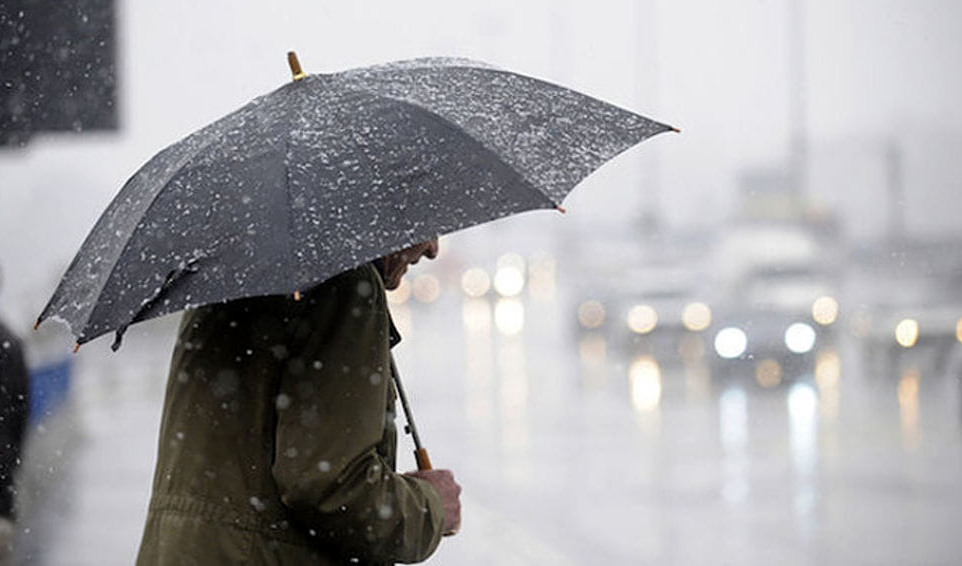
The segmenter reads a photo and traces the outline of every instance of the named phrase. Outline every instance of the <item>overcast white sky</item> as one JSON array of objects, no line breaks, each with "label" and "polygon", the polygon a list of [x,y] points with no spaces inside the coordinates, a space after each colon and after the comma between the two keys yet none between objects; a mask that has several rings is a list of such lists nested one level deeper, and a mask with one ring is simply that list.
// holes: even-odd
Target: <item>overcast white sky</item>
[{"label": "overcast white sky", "polygon": [[882,139],[904,138],[911,149],[906,173],[933,202],[943,224],[954,221],[961,170],[951,151],[928,152],[931,139],[957,145],[962,131],[962,3],[949,0],[807,0],[732,0],[725,2],[682,0],[507,1],[459,2],[428,0],[341,2],[305,1],[268,2],[231,0],[140,2],[118,0],[122,131],[114,134],[36,136],[26,150],[0,152],[0,264],[7,273],[0,310],[20,319],[35,316],[64,267],[99,214],[129,175],[160,148],[290,79],[284,54],[297,49],[307,72],[325,72],[387,60],[429,55],[466,56],[559,82],[680,127],[683,134],[658,136],[605,167],[576,190],[567,203],[572,221],[625,217],[642,206],[655,206],[674,225],[721,223],[733,203],[739,176],[746,168],[782,166],[788,158],[790,135],[789,11],[795,6],[804,16],[806,129],[814,147],[846,147],[860,165],[851,170],[832,156],[839,152],[812,150],[813,159],[826,160],[818,180],[860,185],[855,200],[878,189]]}]

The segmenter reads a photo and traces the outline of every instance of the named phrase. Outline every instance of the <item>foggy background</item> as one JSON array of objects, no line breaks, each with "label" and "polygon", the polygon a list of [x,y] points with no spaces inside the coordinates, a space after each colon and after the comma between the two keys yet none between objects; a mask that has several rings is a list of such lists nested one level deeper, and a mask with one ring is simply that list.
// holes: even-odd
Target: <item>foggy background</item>
[{"label": "foggy background", "polygon": [[[961,518],[962,238],[962,106],[962,5],[949,1],[734,1],[324,2],[117,2],[71,2],[64,19],[106,21],[112,31],[115,110],[98,127],[34,133],[0,147],[0,316],[26,340],[31,368],[67,367],[54,401],[32,427],[30,453],[23,467],[20,561],[26,564],[130,564],[135,556],[149,496],[163,388],[177,316],[133,326],[116,355],[101,338],[72,355],[70,333],[50,322],[33,334],[30,328],[92,224],[131,174],[161,148],[291,79],[284,54],[295,49],[308,74],[427,55],[468,57],[565,85],[680,128],[630,150],[584,181],[564,203],[568,213],[532,212],[446,237],[438,261],[416,266],[392,301],[405,340],[395,352],[425,440],[437,467],[452,467],[464,487],[464,528],[428,562],[440,564],[855,563],[955,563],[962,552],[954,527]],[[748,333],[748,350],[725,358],[727,327]],[[0,12],[15,21],[41,3],[0,1]],[[693,303],[711,309],[705,325],[682,322],[679,313]],[[51,71],[57,52],[40,50],[28,69],[35,76]],[[791,323],[805,323],[814,342],[797,346],[782,332]],[[1,28],[0,47],[13,51],[16,24]],[[22,79],[8,66],[0,71],[5,86]]]}]

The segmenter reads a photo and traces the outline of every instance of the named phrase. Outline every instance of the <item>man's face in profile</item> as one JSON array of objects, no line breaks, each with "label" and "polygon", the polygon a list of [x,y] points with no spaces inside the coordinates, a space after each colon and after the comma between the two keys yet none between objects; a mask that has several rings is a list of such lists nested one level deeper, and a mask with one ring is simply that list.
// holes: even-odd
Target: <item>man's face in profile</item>
[{"label": "man's face in profile", "polygon": [[383,257],[384,273],[384,282],[386,290],[395,290],[400,284],[401,280],[409,265],[417,264],[421,257],[432,259],[436,258],[438,253],[438,238],[433,239],[413,245]]}]

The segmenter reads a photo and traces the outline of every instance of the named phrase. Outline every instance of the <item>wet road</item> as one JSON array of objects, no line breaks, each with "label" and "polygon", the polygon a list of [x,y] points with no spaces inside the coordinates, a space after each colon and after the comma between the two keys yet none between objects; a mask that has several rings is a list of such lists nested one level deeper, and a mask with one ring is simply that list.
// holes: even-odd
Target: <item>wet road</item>
[{"label": "wet road", "polygon": [[[660,364],[656,355],[623,351],[577,340],[559,302],[545,302],[525,301],[525,327],[516,335],[505,335],[493,315],[490,327],[466,318],[463,359],[432,349],[431,342],[449,334],[430,334],[457,305],[417,306],[415,336],[398,354],[416,398],[425,441],[434,447],[434,462],[457,469],[470,500],[466,502],[464,540],[441,549],[437,563],[484,563],[517,553],[517,563],[697,564],[714,563],[951,564],[962,552],[952,527],[962,516],[962,485],[956,480],[962,468],[960,376],[925,374],[909,365],[895,375],[866,373],[855,339],[843,338],[833,351],[838,363],[836,379],[808,376],[763,389],[751,373],[713,380],[707,360]],[[508,543],[530,539],[543,555],[533,555]],[[476,539],[469,526],[477,511],[485,527]]]},{"label": "wet road", "polygon": [[[762,388],[752,374],[713,377],[708,357],[661,361],[657,352],[621,348],[578,333],[561,294],[524,295],[525,299],[467,298],[462,292],[421,282],[421,295],[393,308],[405,339],[395,351],[424,441],[436,466],[453,468],[464,488],[464,524],[461,534],[444,542],[430,564],[853,564],[954,564],[962,554],[962,542],[954,531],[962,519],[962,398],[958,374],[941,374],[906,361],[869,370],[858,340],[843,334],[832,350],[837,370],[820,379],[809,376]],[[132,328],[119,355],[110,355],[106,342],[87,345],[77,359],[72,404],[45,428],[28,459],[32,507],[25,521],[21,563],[69,565],[130,564],[135,556],[149,493],[165,368],[176,319],[166,319]],[[401,468],[415,467],[409,451],[402,457]]]}]

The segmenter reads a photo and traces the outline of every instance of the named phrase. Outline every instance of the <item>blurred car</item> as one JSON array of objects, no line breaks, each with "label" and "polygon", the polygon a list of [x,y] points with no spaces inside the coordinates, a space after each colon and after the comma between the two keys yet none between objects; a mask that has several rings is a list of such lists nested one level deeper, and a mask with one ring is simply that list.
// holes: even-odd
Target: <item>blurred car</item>
[{"label": "blurred car", "polygon": [[663,364],[678,363],[683,356],[685,336],[703,331],[710,325],[711,311],[704,298],[710,285],[705,258],[705,237],[700,235],[672,234],[649,239],[645,245],[622,244],[614,249],[620,250],[614,261],[605,261],[599,256],[591,256],[573,280],[577,282],[571,296],[570,309],[574,332],[578,340],[587,338],[604,340],[606,349],[626,359],[648,354]]},{"label": "blurred car", "polygon": [[962,260],[957,251],[962,242],[937,240],[933,241],[899,240],[856,254],[851,294],[860,297],[860,308],[850,322],[851,331],[859,340],[863,360],[869,375],[896,377],[909,370],[935,376],[962,377],[962,298],[958,290],[962,284]]},{"label": "blurred car", "polygon": [[814,372],[817,351],[834,346],[833,333],[792,311],[756,310],[744,310],[722,315],[712,336],[712,376],[722,378],[754,379],[762,387],[778,386],[781,382],[808,376]]},{"label": "blurred car", "polygon": [[747,269],[725,289],[727,293],[715,302],[719,305],[712,329],[712,374],[717,377],[753,379],[762,387],[772,387],[784,382],[813,374],[819,350],[835,349],[836,338],[835,325],[839,313],[837,273],[827,264],[820,262],[803,263],[796,261],[782,265],[772,262],[766,262],[752,269]]},{"label": "blurred car", "polygon": [[945,304],[940,306],[892,307],[876,306],[872,312],[864,311],[861,315],[856,332],[860,333],[862,354],[871,375],[887,375],[894,377],[909,369],[914,369],[926,374],[962,378],[962,304]]}]

